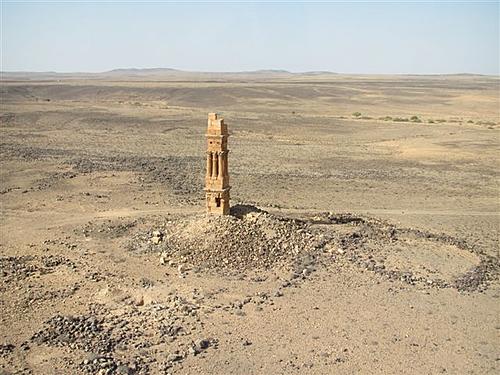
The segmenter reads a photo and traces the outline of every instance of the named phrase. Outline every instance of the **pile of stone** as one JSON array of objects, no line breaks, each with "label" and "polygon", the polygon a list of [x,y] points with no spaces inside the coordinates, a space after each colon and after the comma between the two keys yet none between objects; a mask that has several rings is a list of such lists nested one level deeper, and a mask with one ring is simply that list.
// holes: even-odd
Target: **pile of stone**
[{"label": "pile of stone", "polygon": [[296,259],[306,254],[312,253],[322,246],[320,239],[311,232],[308,224],[296,220],[280,218],[259,210],[245,213],[239,216],[219,216],[201,215],[168,222],[162,231],[155,231],[150,240],[156,247],[161,256],[161,263],[180,264],[185,264],[197,267],[211,269],[268,269],[278,265],[290,264]]},{"label": "pile of stone", "polygon": [[498,274],[500,267],[500,262],[498,258],[483,256],[483,258],[478,266],[474,267],[464,274],[458,277],[454,282],[454,287],[459,290],[467,292],[480,291],[484,291],[491,281],[498,279]]},{"label": "pile of stone", "polygon": [[31,276],[39,271],[40,267],[35,263],[36,257],[32,256],[12,256],[8,257],[4,257],[0,258],[0,275],[3,283],[9,283],[15,281],[22,280]]},{"label": "pile of stone", "polygon": [[31,341],[37,344],[44,344],[52,346],[68,346],[88,351],[100,353],[108,353],[114,345],[107,330],[103,327],[102,320],[89,315],[77,316],[64,316],[56,315],[47,322],[48,328],[38,332],[32,337]]},{"label": "pile of stone", "polygon": [[4,344],[0,344],[0,357],[3,357],[7,355],[12,353],[14,351],[15,347],[13,344],[7,343],[2,343]]},{"label": "pile of stone", "polygon": [[89,355],[89,358],[85,359],[80,365],[81,370],[86,373],[91,374],[103,375],[118,374],[129,375],[133,374],[146,373],[148,372],[140,371],[142,368],[139,364],[133,363],[132,365],[124,364],[120,361],[115,360],[112,356],[108,355]]},{"label": "pile of stone", "polygon": [[0,257],[0,277],[4,285],[13,282],[18,282],[34,275],[53,273],[57,267],[64,265],[72,268],[76,268],[75,264],[68,259],[60,256],[55,255],[39,256],[26,255],[24,256],[16,256]]}]

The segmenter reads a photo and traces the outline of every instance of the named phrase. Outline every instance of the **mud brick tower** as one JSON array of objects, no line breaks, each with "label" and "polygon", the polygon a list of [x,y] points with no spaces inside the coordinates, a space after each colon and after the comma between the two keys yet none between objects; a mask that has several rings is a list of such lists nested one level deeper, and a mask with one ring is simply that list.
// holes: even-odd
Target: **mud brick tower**
[{"label": "mud brick tower", "polygon": [[228,215],[230,211],[230,206],[229,201],[230,197],[229,193],[230,189],[229,183],[228,164],[228,151],[227,147],[228,133],[227,126],[222,118],[215,113],[209,113],[208,118],[208,124],[206,136],[207,140],[206,173],[205,181],[206,203],[207,213],[223,215]]}]

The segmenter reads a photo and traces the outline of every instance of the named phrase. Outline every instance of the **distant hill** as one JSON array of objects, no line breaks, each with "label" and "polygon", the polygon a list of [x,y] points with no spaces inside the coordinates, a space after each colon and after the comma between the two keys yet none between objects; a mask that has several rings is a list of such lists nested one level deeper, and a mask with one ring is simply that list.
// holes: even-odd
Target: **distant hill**
[{"label": "distant hill", "polygon": [[261,70],[251,71],[248,73],[261,74],[294,74],[286,70],[272,69],[266,69],[268,70],[263,69]]},{"label": "distant hill", "polygon": [[170,73],[183,72],[177,69],[169,68],[119,68],[115,69],[105,72],[99,74],[108,75],[149,75],[153,74],[153,75],[157,74]]},{"label": "distant hill", "polygon": [[267,69],[251,71],[231,72],[202,72],[186,71],[170,68],[118,68],[106,72],[92,73],[79,72],[69,73],[45,72],[0,72],[2,80],[14,79],[15,80],[41,80],[74,79],[136,79],[141,78],[160,79],[163,77],[170,79],[175,78],[184,79],[188,78],[199,79],[235,79],[268,78],[273,78],[300,76],[305,74],[309,75],[334,74],[329,72],[320,72],[294,73],[286,70],[272,69]]},{"label": "distant hill", "polygon": [[[432,78],[441,77],[445,79],[448,77],[455,77],[464,79],[478,77],[489,77],[484,75],[467,73],[453,74],[420,75],[410,74],[344,74],[326,71],[289,72],[291,71],[276,69],[265,69],[252,71],[230,72],[205,72],[185,71],[172,68],[119,68],[104,72],[92,73],[83,72],[61,73],[51,71],[45,72],[25,72],[21,71],[9,72],[0,72],[0,80],[6,81],[11,80],[31,81],[44,80],[58,81],[61,80],[94,80],[132,81],[136,80],[155,81],[180,81],[184,80],[205,81],[221,81],[232,80],[236,81],[269,80],[279,80],[292,79],[297,80],[310,79],[319,80],[345,76],[356,77],[386,77],[390,76],[411,78],[409,77],[428,77]],[[495,78],[499,76],[489,76]]]}]

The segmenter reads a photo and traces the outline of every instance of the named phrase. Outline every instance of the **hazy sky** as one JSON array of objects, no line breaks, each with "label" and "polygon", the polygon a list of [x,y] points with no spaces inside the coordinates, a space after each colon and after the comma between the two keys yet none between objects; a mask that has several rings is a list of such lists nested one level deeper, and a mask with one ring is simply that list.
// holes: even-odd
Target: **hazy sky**
[{"label": "hazy sky", "polygon": [[345,73],[467,73],[499,74],[499,32],[499,2],[428,2],[418,3],[396,2],[316,3],[216,3],[48,2],[11,2],[2,0],[1,31],[1,71],[80,71],[95,72],[127,67],[168,67],[186,70],[207,71],[235,71],[265,69],[283,69],[294,71],[328,70]]}]

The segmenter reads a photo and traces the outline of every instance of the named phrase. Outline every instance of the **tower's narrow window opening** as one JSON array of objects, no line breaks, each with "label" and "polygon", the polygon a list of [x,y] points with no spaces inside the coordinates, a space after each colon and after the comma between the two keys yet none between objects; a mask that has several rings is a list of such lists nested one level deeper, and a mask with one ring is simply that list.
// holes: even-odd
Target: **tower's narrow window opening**
[{"label": "tower's narrow window opening", "polygon": [[217,197],[215,198],[216,206],[216,207],[220,207],[221,205],[221,198]]},{"label": "tower's narrow window opening", "polygon": [[213,177],[218,177],[219,173],[219,156],[217,152],[215,154],[215,159],[214,163],[215,165]]}]

